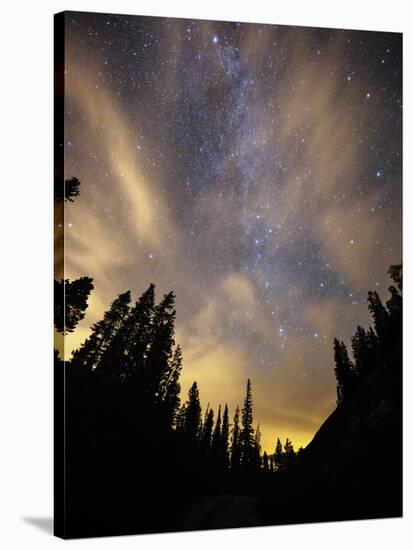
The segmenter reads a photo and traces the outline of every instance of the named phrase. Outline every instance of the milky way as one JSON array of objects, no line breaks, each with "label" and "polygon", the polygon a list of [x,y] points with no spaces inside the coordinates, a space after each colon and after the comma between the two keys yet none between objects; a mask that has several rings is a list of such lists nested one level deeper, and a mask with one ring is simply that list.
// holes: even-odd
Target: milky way
[{"label": "milky way", "polygon": [[66,14],[66,94],[65,177],[77,176],[82,182],[80,196],[65,211],[66,277],[93,276],[95,287],[85,319],[67,340],[66,356],[81,343],[116,294],[129,288],[136,299],[152,281],[157,285],[157,297],[172,289],[177,295],[177,341],[182,345],[184,361],[182,387],[184,395],[194,379],[198,381],[203,405],[228,402],[232,413],[237,403],[242,403],[247,376],[252,379],[255,423],[260,422],[264,447],[272,452],[276,437],[291,437],[296,445],[306,444],[336,403],[332,359],[332,342],[335,335],[348,343],[357,324],[369,324],[365,293],[373,287],[386,298],[388,265],[401,261],[401,35],[397,34],[80,13]]}]

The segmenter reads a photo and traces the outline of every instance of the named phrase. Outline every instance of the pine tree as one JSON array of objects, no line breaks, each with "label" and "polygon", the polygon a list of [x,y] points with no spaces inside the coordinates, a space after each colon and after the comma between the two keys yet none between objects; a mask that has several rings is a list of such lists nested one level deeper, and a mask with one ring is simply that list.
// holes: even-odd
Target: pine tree
[{"label": "pine tree", "polygon": [[294,463],[295,459],[295,453],[293,445],[291,441],[287,438],[286,441],[284,448],[284,459],[285,467],[288,468]]},{"label": "pine tree", "polygon": [[337,406],[340,406],[352,396],[354,389],[354,374],[353,365],[349,358],[345,344],[335,339],[334,344],[335,373],[337,381]]},{"label": "pine tree", "polygon": [[368,345],[368,337],[366,332],[364,328],[358,325],[355,333],[351,340],[351,343],[355,365],[354,363],[355,371],[360,374],[365,371],[367,365],[369,352]]},{"label": "pine tree", "polygon": [[58,281],[54,279],[54,322],[56,330],[66,335],[67,334],[74,331],[79,321],[83,320],[88,304],[88,298],[94,287],[92,278],[88,277],[82,277],[72,281],[68,279]]},{"label": "pine tree", "polygon": [[261,467],[261,433],[259,423],[255,432],[254,441],[254,457],[253,462],[254,466],[258,471]]},{"label": "pine tree", "polygon": [[212,450],[215,456],[219,457],[220,450],[221,444],[221,405],[219,405],[218,413],[216,423],[215,421],[215,426],[212,437]]},{"label": "pine tree", "polygon": [[277,441],[274,456],[274,470],[278,472],[283,470],[284,468],[284,457],[282,444],[279,438],[277,438]]},{"label": "pine tree", "polygon": [[153,328],[153,321],[155,302],[155,287],[152,283],[131,309],[128,315],[112,340],[110,347],[107,348],[101,359],[100,368],[106,372],[110,372],[126,378],[135,378],[141,375],[147,353],[149,342]]},{"label": "pine tree", "polygon": [[361,326],[357,326],[356,332],[352,338],[351,344],[355,363],[354,366],[355,373],[360,376],[368,375],[375,367],[378,357],[378,339],[371,327],[370,326],[367,332]]},{"label": "pine tree", "polygon": [[91,334],[85,341],[80,348],[73,353],[71,363],[74,366],[83,367],[92,370],[98,367],[101,357],[108,347],[127,316],[129,311],[130,295],[129,290],[121,294],[113,301],[109,310],[105,312],[103,319],[93,325]]},{"label": "pine tree", "polygon": [[172,359],[169,364],[168,373],[162,381],[160,390],[161,392],[160,396],[163,414],[167,425],[172,427],[175,423],[180,404],[180,388],[179,379],[182,368],[182,354],[180,346],[178,345],[175,350]]},{"label": "pine tree", "polygon": [[180,406],[178,411],[176,415],[175,424],[175,429],[178,434],[182,436],[184,435],[184,431],[186,412],[186,403],[185,403]]},{"label": "pine tree", "polygon": [[228,468],[229,464],[228,448],[229,442],[229,417],[227,404],[225,404],[224,412],[223,416],[222,425],[221,436],[220,453],[222,457],[222,464],[224,468]]},{"label": "pine tree", "polygon": [[252,401],[251,383],[249,378],[247,381],[246,395],[242,412],[242,427],[240,435],[241,451],[241,466],[245,469],[251,468],[254,462],[254,435],[253,424]]},{"label": "pine tree", "polygon": [[402,292],[403,286],[402,282],[403,276],[403,269],[402,264],[397,264],[399,265],[391,265],[387,273],[388,273],[396,285],[399,291]]},{"label": "pine tree", "polygon": [[150,401],[156,404],[161,400],[161,388],[164,381],[168,376],[170,361],[173,355],[174,339],[174,324],[176,313],[174,306],[175,295],[171,292],[165,295],[161,303],[155,307],[153,318],[153,327],[148,345],[148,351],[145,363],[143,375],[143,382],[146,393]]},{"label": "pine tree", "polygon": [[268,456],[266,451],[264,451],[263,456],[263,469],[265,472],[269,472],[270,470],[270,466]]},{"label": "pine tree", "polygon": [[233,421],[234,422],[231,435],[231,469],[236,471],[240,468],[241,460],[241,451],[240,432],[240,428],[239,421],[240,413],[239,406],[237,406],[234,416]]},{"label": "pine tree", "polygon": [[202,432],[200,436],[200,447],[202,451],[205,455],[208,455],[211,449],[213,429],[214,423],[214,411],[208,408],[206,413],[204,422]]},{"label": "pine tree", "polygon": [[195,444],[197,441],[199,433],[201,421],[201,408],[199,396],[199,390],[195,381],[188,392],[188,398],[185,409],[185,415],[183,429],[184,435],[187,439],[189,441]]},{"label": "pine tree", "polygon": [[376,291],[369,291],[368,296],[368,307],[373,317],[375,330],[381,344],[385,345],[389,322],[389,314],[385,307],[382,303],[381,299],[379,295]]}]

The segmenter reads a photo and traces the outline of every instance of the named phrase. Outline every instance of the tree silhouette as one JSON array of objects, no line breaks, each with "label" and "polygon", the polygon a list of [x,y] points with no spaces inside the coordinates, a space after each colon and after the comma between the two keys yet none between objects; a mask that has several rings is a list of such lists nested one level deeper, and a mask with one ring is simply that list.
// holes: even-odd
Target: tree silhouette
[{"label": "tree silhouette", "polygon": [[215,456],[218,457],[220,453],[221,447],[221,405],[219,405],[217,418],[216,420],[214,429],[212,437],[212,450]]},{"label": "tree silhouette", "polygon": [[283,470],[285,466],[284,459],[282,443],[278,437],[277,440],[274,456],[274,470],[278,472]]},{"label": "tree silhouette", "polygon": [[239,469],[241,464],[241,442],[240,438],[241,434],[240,429],[240,412],[239,407],[237,405],[233,420],[233,426],[231,436],[231,469],[235,471]]},{"label": "tree silhouette", "polygon": [[355,374],[352,362],[349,358],[347,349],[344,343],[334,339],[334,346],[335,373],[337,381],[337,406],[341,405],[352,395],[354,387],[354,378]]},{"label": "tree silhouette", "polygon": [[194,382],[188,392],[188,399],[185,408],[185,414],[183,426],[183,431],[184,435],[190,443],[196,444],[200,430],[201,420],[201,408],[199,396],[199,392],[196,381]]},{"label": "tree silhouette", "polygon": [[150,284],[148,288],[130,310],[125,311],[121,318],[122,320],[118,329],[111,340],[111,345],[107,347],[102,355],[99,368],[113,375],[125,377],[136,377],[142,374],[143,365],[145,360],[146,352],[153,329],[153,320],[155,301],[154,285]]},{"label": "tree silhouette", "polygon": [[153,329],[148,344],[148,349],[143,374],[144,386],[149,399],[156,403],[162,401],[162,387],[169,375],[170,371],[170,362],[172,357],[174,344],[174,324],[176,313],[174,306],[174,294],[171,292],[163,297],[163,299],[159,305],[155,307],[153,318]]},{"label": "tree silhouette", "polygon": [[229,442],[229,416],[227,404],[225,404],[224,412],[223,416],[221,434],[220,450],[220,454],[222,458],[222,464],[224,468],[228,468],[229,464],[228,448]]},{"label": "tree silhouette", "polygon": [[367,332],[363,327],[358,326],[354,335],[351,340],[352,349],[354,360],[354,365],[349,358],[345,344],[335,339],[334,345],[335,372],[337,380],[337,405],[339,406],[350,399],[360,381],[369,375],[381,364],[392,365],[400,369],[402,361],[402,264],[390,266],[388,273],[394,282],[396,286],[392,285],[389,288],[390,298],[384,306],[377,291],[368,291],[368,308],[373,318],[375,331],[370,326]]},{"label": "tree silhouette", "polygon": [[270,463],[268,457],[268,455],[266,451],[264,451],[263,456],[263,469],[265,472],[269,472],[270,470]]},{"label": "tree silhouette", "polygon": [[368,291],[368,307],[373,317],[375,330],[378,337],[381,343],[385,344],[386,340],[386,336],[389,324],[389,314],[382,302],[379,294],[375,291]]},{"label": "tree silhouette", "polygon": [[171,362],[170,360],[168,371],[161,382],[160,389],[160,398],[162,405],[162,411],[168,426],[174,426],[177,413],[180,403],[180,387],[179,380],[182,368],[182,354],[180,346],[178,345],[175,350]]},{"label": "tree silhouette", "polygon": [[82,277],[73,281],[66,280],[54,281],[54,292],[55,302],[54,313],[55,317],[54,322],[56,330],[66,335],[68,333],[73,332],[79,321],[83,319],[88,305],[87,301],[90,294],[94,287],[92,283],[93,279],[86,277]]},{"label": "tree silhouette", "polygon": [[214,414],[213,410],[207,407],[205,415],[205,419],[203,425],[202,431],[200,435],[200,447],[203,453],[206,455],[208,454],[211,448],[214,420]]},{"label": "tree silhouette", "polygon": [[67,201],[74,202],[74,198],[78,196],[80,192],[79,187],[81,182],[75,177],[71,177],[73,178],[68,179],[63,182],[63,180],[57,179],[55,180],[54,195],[56,202],[60,202]]},{"label": "tree silhouette", "polygon": [[90,335],[79,349],[73,352],[71,363],[76,367],[85,367],[90,370],[97,369],[100,367],[100,360],[114,338],[128,314],[129,310],[129,305],[131,298],[129,290],[124,293],[120,294],[112,303],[109,310],[104,313],[103,319],[94,324]]},{"label": "tree silhouette", "polygon": [[295,453],[293,445],[291,441],[287,438],[284,447],[284,462],[285,466],[287,469],[292,466],[295,460]]},{"label": "tree silhouette", "polygon": [[259,424],[258,424],[254,437],[254,457],[253,462],[254,466],[257,470],[261,468],[261,433]]},{"label": "tree silhouette", "polygon": [[252,396],[250,379],[247,380],[246,394],[242,411],[242,427],[240,435],[241,451],[241,466],[245,469],[249,469],[254,463],[255,446],[254,439],[252,404]]},{"label": "tree silhouette", "polygon": [[403,271],[402,264],[397,264],[399,265],[391,265],[387,273],[388,273],[396,285],[399,291],[402,292],[403,284],[402,286]]}]

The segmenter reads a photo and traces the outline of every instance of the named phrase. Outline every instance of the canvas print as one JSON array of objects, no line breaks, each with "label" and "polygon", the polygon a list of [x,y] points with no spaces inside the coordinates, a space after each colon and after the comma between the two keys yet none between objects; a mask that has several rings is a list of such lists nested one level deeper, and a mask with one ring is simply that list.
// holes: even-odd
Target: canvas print
[{"label": "canvas print", "polygon": [[68,538],[397,517],[402,511],[402,35],[393,33],[65,11],[55,16],[55,367],[55,535]]}]

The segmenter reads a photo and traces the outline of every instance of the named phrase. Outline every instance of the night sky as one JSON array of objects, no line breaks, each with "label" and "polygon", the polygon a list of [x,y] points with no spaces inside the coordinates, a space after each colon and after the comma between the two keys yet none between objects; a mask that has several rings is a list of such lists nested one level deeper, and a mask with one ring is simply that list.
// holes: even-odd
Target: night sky
[{"label": "night sky", "polygon": [[273,453],[276,437],[292,439],[296,447],[307,444],[336,403],[332,348],[334,336],[348,342],[358,323],[368,326],[367,291],[374,288],[386,299],[389,265],[401,261],[401,34],[397,34],[68,12],[66,23],[66,99],[65,178],[78,177],[82,183],[80,197],[65,206],[66,277],[93,276],[95,286],[85,318],[66,340],[66,356],[88,336],[90,325],[100,318],[118,293],[131,289],[134,300],[154,281],[158,299],[170,289],[176,293],[177,321],[176,340],[183,348],[182,390],[184,395],[194,379],[199,383],[202,405],[228,403],[232,417],[236,404],[242,404],[247,376],[252,380],[255,424],[260,423],[263,447]]}]

